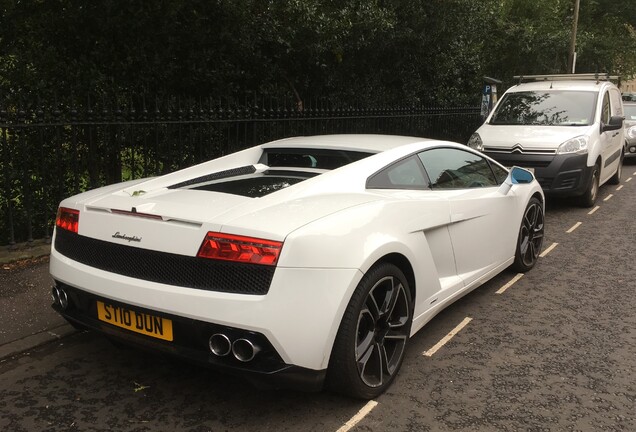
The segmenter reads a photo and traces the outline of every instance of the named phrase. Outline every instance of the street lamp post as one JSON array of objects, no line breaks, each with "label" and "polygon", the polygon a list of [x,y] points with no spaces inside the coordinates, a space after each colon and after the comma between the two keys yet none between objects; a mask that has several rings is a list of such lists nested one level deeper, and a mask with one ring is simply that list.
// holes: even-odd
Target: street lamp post
[{"label": "street lamp post", "polygon": [[575,52],[576,44],[576,38],[578,21],[579,13],[580,0],[575,0],[574,14],[572,28],[570,47],[568,58],[568,64],[567,73],[575,73],[576,55],[576,50]]}]

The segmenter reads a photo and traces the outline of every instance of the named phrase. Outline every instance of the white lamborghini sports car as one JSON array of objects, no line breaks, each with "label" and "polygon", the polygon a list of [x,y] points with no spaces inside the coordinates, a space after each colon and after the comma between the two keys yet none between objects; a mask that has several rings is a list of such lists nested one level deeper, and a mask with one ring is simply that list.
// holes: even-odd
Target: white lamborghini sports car
[{"label": "white lamborghini sports car", "polygon": [[385,390],[398,373],[410,338],[443,308],[511,265],[523,273],[534,266],[541,250],[544,228],[544,196],[531,172],[516,167],[509,170],[465,145],[410,137],[370,135],[337,135],[289,138],[260,145],[163,176],[113,185],[77,195],[60,202],[49,267],[55,282],[53,289],[54,308],[76,327],[100,332],[115,340],[181,356],[215,368],[276,386],[318,390],[326,383],[331,389],[360,398],[373,398]]}]

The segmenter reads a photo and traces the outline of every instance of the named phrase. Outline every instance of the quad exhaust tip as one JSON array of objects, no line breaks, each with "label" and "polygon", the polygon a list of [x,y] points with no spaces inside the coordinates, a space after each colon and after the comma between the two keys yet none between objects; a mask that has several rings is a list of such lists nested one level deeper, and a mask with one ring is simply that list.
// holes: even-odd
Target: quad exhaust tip
[{"label": "quad exhaust tip", "polygon": [[216,333],[211,336],[208,343],[210,351],[215,355],[219,357],[224,357],[232,353],[236,359],[242,362],[248,362],[252,361],[260,350],[260,348],[249,340],[244,338],[240,338],[232,342],[227,335],[220,333]]},{"label": "quad exhaust tip", "polygon": [[232,353],[236,359],[242,362],[248,362],[254,359],[256,355],[260,350],[258,346],[255,345],[247,339],[241,338],[235,341],[232,345]]},{"label": "quad exhaust tip", "polygon": [[65,311],[68,307],[69,303],[68,296],[65,290],[56,286],[53,286],[51,294],[54,303],[59,306]]},{"label": "quad exhaust tip", "polygon": [[231,352],[232,348],[232,343],[226,335],[219,333],[212,335],[209,339],[209,348],[211,352],[217,356],[222,357],[227,355]]}]

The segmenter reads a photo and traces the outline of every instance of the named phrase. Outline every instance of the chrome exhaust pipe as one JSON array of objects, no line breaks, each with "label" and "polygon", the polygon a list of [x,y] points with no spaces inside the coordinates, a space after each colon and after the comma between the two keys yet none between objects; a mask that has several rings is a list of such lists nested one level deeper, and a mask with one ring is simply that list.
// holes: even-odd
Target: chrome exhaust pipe
[{"label": "chrome exhaust pipe", "polygon": [[242,362],[248,362],[254,359],[256,355],[260,350],[260,348],[247,339],[242,338],[236,340],[232,345],[232,353],[236,359]]},{"label": "chrome exhaust pipe", "polygon": [[54,304],[59,305],[60,301],[59,298],[59,289],[56,287],[58,286],[53,286],[51,290],[51,296],[54,303]]},{"label": "chrome exhaust pipe", "polygon": [[227,355],[231,352],[232,348],[232,344],[230,340],[226,335],[219,333],[212,335],[209,339],[209,348],[212,353],[217,356],[222,357]]},{"label": "chrome exhaust pipe", "polygon": [[53,302],[57,305],[63,310],[67,309],[69,305],[69,302],[67,294],[64,289],[60,288],[57,286],[53,286],[51,291],[51,295]]},{"label": "chrome exhaust pipe", "polygon": [[60,307],[64,310],[66,310],[69,304],[69,302],[67,294],[64,289],[59,289],[59,303]]}]

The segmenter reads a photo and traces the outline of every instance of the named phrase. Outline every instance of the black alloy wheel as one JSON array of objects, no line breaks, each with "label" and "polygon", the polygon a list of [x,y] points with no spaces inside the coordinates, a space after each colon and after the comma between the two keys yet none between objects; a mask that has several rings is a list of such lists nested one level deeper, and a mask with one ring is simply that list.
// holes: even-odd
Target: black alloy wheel
[{"label": "black alloy wheel", "polygon": [[534,267],[540,254],[544,236],[544,212],[542,203],[536,197],[532,197],[529,201],[524,213],[520,227],[517,247],[514,265],[515,270],[521,272],[525,272]]},{"label": "black alloy wheel", "polygon": [[345,312],[333,349],[328,374],[328,382],[331,388],[339,392],[358,398],[369,399],[375,397],[385,391],[398,373],[403,360],[410,334],[412,319],[412,301],[408,283],[399,268],[390,263],[382,263],[370,270],[360,282]]}]

